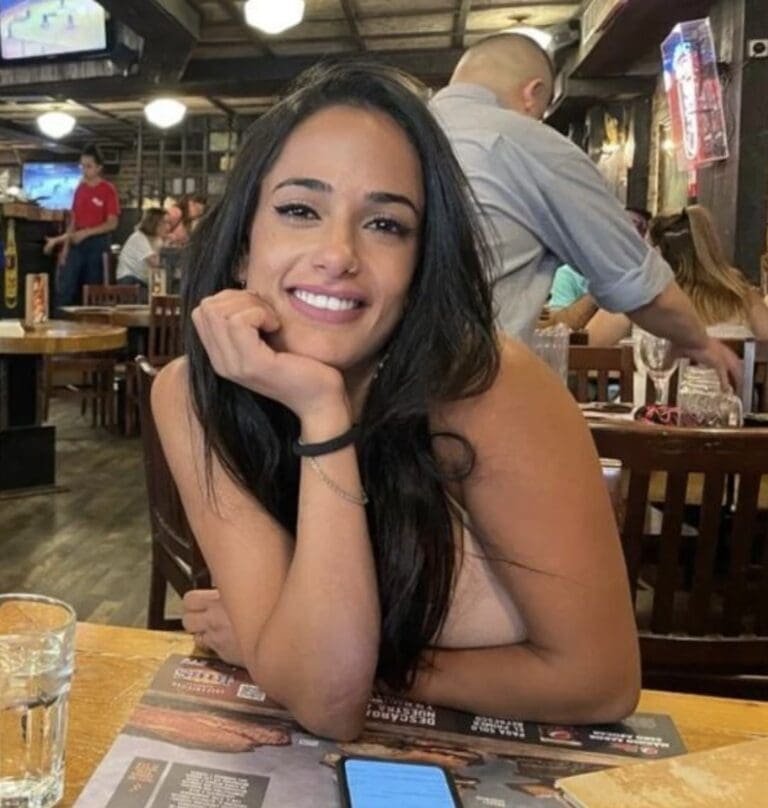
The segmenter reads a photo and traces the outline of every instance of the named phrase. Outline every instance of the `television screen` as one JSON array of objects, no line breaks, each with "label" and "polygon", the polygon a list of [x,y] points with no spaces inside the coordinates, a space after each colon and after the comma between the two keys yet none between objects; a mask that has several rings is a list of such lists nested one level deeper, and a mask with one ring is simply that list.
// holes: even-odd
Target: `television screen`
[{"label": "television screen", "polygon": [[103,50],[107,47],[105,10],[94,0],[0,0],[0,54],[4,60],[28,59]]},{"label": "television screen", "polygon": [[56,209],[70,209],[72,204],[74,192],[81,179],[81,172],[79,163],[50,163],[28,162],[22,165],[22,184],[24,192],[29,199],[38,201],[42,207]]}]

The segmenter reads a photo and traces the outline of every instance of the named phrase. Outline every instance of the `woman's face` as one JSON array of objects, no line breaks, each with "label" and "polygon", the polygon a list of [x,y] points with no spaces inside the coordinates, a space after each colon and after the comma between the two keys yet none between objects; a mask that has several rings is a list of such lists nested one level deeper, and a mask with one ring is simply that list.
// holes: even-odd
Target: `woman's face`
[{"label": "woman's face", "polygon": [[205,211],[205,207],[204,203],[194,200],[189,200],[187,207],[188,209],[189,218],[193,220],[197,219],[201,217]]},{"label": "woman's face", "polygon": [[101,172],[101,167],[91,155],[82,155],[80,159],[80,165],[83,178],[86,182],[94,183],[99,179]]},{"label": "woman's face", "polygon": [[155,235],[159,238],[166,238],[170,232],[171,228],[171,218],[167,212],[159,221],[157,225]]},{"label": "woman's face", "polygon": [[250,252],[244,272],[247,288],[268,300],[277,312],[283,326],[269,338],[273,347],[312,357],[345,371],[369,369],[401,318],[419,254],[420,232],[425,203],[419,155],[398,125],[384,113],[347,106],[332,106],[312,115],[292,132],[272,170],[264,177],[250,235]]}]

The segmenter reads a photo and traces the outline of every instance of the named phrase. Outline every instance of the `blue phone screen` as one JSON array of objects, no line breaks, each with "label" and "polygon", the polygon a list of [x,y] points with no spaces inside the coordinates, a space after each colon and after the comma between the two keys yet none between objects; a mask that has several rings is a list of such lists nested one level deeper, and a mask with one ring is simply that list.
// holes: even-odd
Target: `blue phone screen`
[{"label": "blue phone screen", "polygon": [[432,765],[400,762],[348,759],[344,764],[351,808],[445,808],[452,808],[456,805],[444,772],[441,768]]}]

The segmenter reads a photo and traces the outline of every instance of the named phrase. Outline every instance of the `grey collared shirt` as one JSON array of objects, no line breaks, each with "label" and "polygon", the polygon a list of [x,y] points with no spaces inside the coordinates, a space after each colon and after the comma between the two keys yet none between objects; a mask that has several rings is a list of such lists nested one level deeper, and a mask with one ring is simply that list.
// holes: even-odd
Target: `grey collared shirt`
[{"label": "grey collared shirt", "polygon": [[488,239],[498,263],[494,270],[494,296],[500,326],[509,334],[527,338],[550,291],[555,270],[563,262],[579,269],[589,282],[589,290],[602,307],[610,311],[631,311],[652,301],[673,279],[672,271],[659,254],[641,239],[616,198],[610,194],[598,169],[580,149],[549,126],[500,106],[494,94],[481,86],[457,83],[438,92],[429,104],[448,137],[475,194]]}]

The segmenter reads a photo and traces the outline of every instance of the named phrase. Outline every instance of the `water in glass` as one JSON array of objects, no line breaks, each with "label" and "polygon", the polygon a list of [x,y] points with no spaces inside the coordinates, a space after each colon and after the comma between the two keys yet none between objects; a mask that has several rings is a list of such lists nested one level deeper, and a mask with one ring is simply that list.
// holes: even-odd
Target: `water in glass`
[{"label": "water in glass", "polygon": [[[64,759],[67,719],[67,704],[74,657],[74,614],[70,608],[56,601],[37,601],[21,596],[0,596],[0,808],[48,808],[60,800],[63,792]],[[41,606],[45,609],[45,616],[36,608]]]}]

